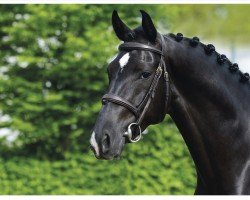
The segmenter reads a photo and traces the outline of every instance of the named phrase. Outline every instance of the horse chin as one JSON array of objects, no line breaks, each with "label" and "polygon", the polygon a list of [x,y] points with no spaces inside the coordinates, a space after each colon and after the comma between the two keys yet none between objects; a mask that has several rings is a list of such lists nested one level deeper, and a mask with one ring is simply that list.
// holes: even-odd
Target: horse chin
[{"label": "horse chin", "polygon": [[121,156],[122,155],[103,155],[99,157],[96,156],[97,159],[106,160],[112,161],[113,160],[120,160]]},{"label": "horse chin", "polygon": [[111,155],[113,154],[107,155],[108,154],[98,156],[98,155],[95,154],[95,157],[100,160],[111,160],[109,161],[114,160],[120,160],[121,156],[121,154]]}]

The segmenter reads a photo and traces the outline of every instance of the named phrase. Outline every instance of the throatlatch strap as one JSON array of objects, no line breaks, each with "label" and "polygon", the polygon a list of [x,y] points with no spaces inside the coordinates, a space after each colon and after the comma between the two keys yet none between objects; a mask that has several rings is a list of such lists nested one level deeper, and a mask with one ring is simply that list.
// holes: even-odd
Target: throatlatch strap
[{"label": "throatlatch strap", "polygon": [[[170,100],[169,99],[171,95],[170,94],[171,90],[170,92],[170,84],[169,75],[168,73],[166,64],[164,60],[164,57],[161,57],[161,59],[160,63],[162,66],[164,79],[165,85],[165,112],[167,112],[169,107]],[[167,51],[166,42],[165,44],[164,36],[160,34],[162,43],[162,50],[163,54]]]}]

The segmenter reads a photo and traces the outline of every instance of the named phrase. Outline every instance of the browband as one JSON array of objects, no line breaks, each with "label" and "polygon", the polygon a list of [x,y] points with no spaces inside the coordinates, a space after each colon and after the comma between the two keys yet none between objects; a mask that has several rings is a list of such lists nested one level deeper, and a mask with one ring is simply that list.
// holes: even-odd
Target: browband
[{"label": "browband", "polygon": [[162,51],[154,47],[147,45],[135,42],[125,42],[127,43],[122,43],[118,48],[121,52],[122,50],[126,51],[137,50],[141,50],[150,51],[158,54],[162,56],[164,56]]}]

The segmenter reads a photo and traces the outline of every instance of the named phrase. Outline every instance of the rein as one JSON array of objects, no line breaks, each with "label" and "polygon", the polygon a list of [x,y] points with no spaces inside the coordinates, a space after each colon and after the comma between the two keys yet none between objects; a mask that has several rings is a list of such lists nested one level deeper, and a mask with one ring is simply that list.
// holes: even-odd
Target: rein
[{"label": "rein", "polygon": [[[166,65],[164,61],[164,53],[166,50],[166,45],[164,41],[164,37],[161,35],[161,50],[151,46],[135,42],[128,42],[124,43],[119,46],[119,50],[122,51],[140,50],[149,51],[160,55],[161,56],[159,64],[157,68],[153,79],[149,88],[149,89],[139,105],[135,106],[125,99],[121,97],[114,94],[105,94],[102,98],[102,103],[111,102],[118,105],[122,106],[126,108],[133,113],[136,118],[136,122],[131,123],[128,127],[127,132],[124,133],[124,136],[127,137],[130,142],[138,142],[141,138],[142,132],[140,126],[148,108],[152,100],[155,96],[155,92],[157,88],[160,79],[163,74],[165,85],[165,110],[169,109],[168,108],[169,100],[170,95],[169,78]],[[136,136],[134,136],[136,132],[140,133]]]}]

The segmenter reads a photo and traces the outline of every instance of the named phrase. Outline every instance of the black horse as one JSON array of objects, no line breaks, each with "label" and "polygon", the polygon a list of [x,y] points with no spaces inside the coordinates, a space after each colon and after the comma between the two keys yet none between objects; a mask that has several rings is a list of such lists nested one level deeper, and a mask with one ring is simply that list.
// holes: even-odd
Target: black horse
[{"label": "black horse", "polygon": [[91,139],[91,145],[97,158],[112,159],[119,156],[125,143],[138,141],[143,130],[151,124],[156,124],[162,121],[165,115],[169,114],[177,126],[188,147],[196,166],[197,176],[197,186],[195,194],[250,194],[250,99],[249,74],[244,74],[239,70],[238,65],[229,61],[225,55],[219,55],[212,44],[206,45],[202,44],[197,37],[191,39],[185,38],[180,34],[161,35],[157,31],[150,17],[146,12],[142,11],[142,26],[131,31],[121,20],[115,10],[112,16],[113,27],[118,38],[124,42],[119,48],[120,52],[108,66],[109,85],[108,92],[103,98],[103,106],[97,119]]}]

